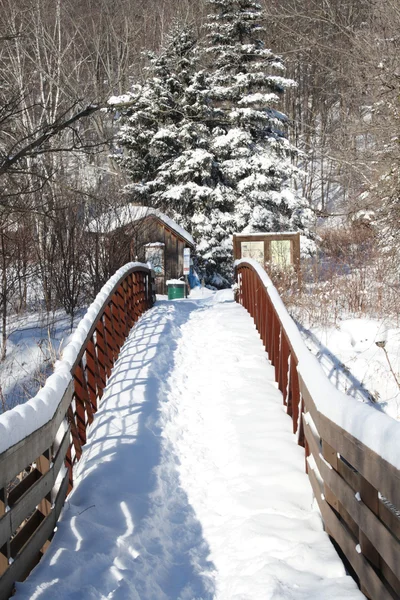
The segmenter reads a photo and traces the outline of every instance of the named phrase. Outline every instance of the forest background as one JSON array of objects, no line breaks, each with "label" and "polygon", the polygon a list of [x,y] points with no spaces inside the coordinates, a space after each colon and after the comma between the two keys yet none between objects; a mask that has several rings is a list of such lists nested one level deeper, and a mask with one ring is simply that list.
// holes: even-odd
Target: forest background
[{"label": "forest background", "polygon": [[[122,95],[147,78],[150,52],[159,53],[176,23],[190,25],[199,41],[205,36],[203,26],[208,9],[205,3],[180,0],[107,0],[79,2],[74,0],[2,0],[0,15],[0,195],[0,309],[2,316],[2,359],[6,358],[8,316],[41,307],[49,316],[61,307],[72,316],[93,296],[122,263],[124,240],[115,235],[106,245],[88,233],[88,224],[98,215],[128,202],[124,189],[130,178],[112,157],[120,124],[115,111],[107,109],[108,98]],[[303,294],[286,292],[286,298],[301,313],[306,305],[309,320],[334,318],[342,312],[398,315],[398,268],[397,243],[399,235],[398,203],[399,195],[400,9],[396,0],[259,0],[265,12],[263,39],[265,46],[284,59],[286,77],[297,83],[285,91],[281,108],[290,120],[287,133],[291,142],[300,151],[292,157],[302,174],[295,185],[313,213],[319,260],[308,263]]]}]

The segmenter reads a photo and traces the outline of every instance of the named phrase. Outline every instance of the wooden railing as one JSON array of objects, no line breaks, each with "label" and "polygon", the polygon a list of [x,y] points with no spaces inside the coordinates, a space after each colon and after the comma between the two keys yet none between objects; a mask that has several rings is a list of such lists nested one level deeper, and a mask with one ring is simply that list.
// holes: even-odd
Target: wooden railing
[{"label": "wooden railing", "polygon": [[123,344],[132,327],[142,313],[152,306],[154,300],[152,291],[151,270],[141,265],[128,267],[114,284],[106,297],[100,295],[101,305],[88,330],[71,369],[72,378],[56,409],[53,417],[41,427],[0,454],[0,600],[6,600],[12,593],[14,582],[23,580],[41,558],[52,538],[55,526],[66,497],[73,486],[73,466],[81,457],[88,427],[92,422],[112,368]]},{"label": "wooden railing", "polygon": [[[248,311],[253,318],[270,360],[275,369],[276,380],[283,395],[283,402],[293,422],[293,432],[297,435],[298,443],[305,448],[306,468],[327,532],[335,542],[346,564],[365,595],[372,600],[392,600],[400,598],[400,481],[399,460],[400,424],[376,410],[336,391],[322,372],[321,368],[305,347],[298,331],[268,277],[256,263],[243,261],[236,262],[235,271],[237,285],[236,298]],[[346,428],[325,413],[334,414],[334,410],[341,410],[350,427]],[[365,435],[355,436],[354,429],[365,432],[365,428],[370,428],[371,447],[365,443]],[[376,452],[377,438],[381,439],[384,452]],[[395,460],[386,460],[381,454],[395,454]],[[397,450],[393,452],[389,445],[397,442]],[[387,433],[387,449],[384,442]]]}]

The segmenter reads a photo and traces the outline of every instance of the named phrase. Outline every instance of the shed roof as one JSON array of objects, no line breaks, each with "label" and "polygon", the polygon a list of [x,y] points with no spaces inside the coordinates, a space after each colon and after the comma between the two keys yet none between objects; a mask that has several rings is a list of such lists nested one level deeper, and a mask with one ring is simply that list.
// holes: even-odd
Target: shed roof
[{"label": "shed roof", "polygon": [[145,206],[129,205],[117,207],[103,213],[91,221],[88,226],[88,230],[94,233],[110,233],[115,230],[148,217],[152,216],[157,218],[174,231],[191,245],[195,245],[193,238],[189,233],[172,219],[157,209]]}]

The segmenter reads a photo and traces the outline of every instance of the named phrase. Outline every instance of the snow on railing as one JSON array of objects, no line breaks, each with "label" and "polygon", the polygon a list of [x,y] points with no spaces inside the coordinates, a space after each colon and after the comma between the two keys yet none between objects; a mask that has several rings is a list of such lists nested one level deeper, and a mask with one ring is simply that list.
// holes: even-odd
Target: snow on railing
[{"label": "snow on railing", "polygon": [[81,321],[64,351],[61,360],[56,363],[54,372],[34,398],[0,416],[0,600],[5,600],[11,595],[14,583],[24,579],[43,554],[51,538],[66,496],[73,486],[73,466],[80,459],[86,439],[86,430],[92,421],[113,366],[126,337],[139,316],[153,305],[152,273],[148,266],[140,263],[129,263],[117,271],[101,290]]},{"label": "snow on railing", "polygon": [[392,600],[400,597],[400,423],[381,412],[338,391],[329,380],[303,342],[299,331],[267,274],[255,260],[243,259],[235,262],[237,289],[236,299],[247,309],[253,318],[275,372],[276,380],[283,395],[283,402],[293,422],[293,432],[297,435],[298,443],[305,447],[306,469],[328,533],[335,541],[356,574],[362,591],[372,600]]}]

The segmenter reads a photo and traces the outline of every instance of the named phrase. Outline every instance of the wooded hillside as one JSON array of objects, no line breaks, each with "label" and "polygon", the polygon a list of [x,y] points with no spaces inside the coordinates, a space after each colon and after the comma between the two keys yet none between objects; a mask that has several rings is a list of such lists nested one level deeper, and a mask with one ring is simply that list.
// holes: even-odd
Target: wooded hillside
[{"label": "wooded hillside", "polygon": [[[1,196],[0,225],[0,303],[3,310],[3,332],[8,309],[19,310],[26,306],[32,282],[38,283],[47,309],[61,305],[72,314],[89,288],[93,294],[119,265],[117,245],[107,252],[86,234],[85,221],[115,205],[130,201],[123,187],[132,180],[112,158],[121,111],[106,109],[108,98],[125,94],[148,79],[151,60],[163,53],[173,28],[190,27],[196,47],[204,43],[208,31],[203,27],[213,5],[223,12],[223,3],[214,1],[193,3],[183,0],[107,0],[93,1],[5,0],[0,3],[0,68],[2,80],[0,118],[0,174]],[[283,60],[285,78],[297,82],[285,90],[280,108],[288,117],[284,133],[299,152],[292,153],[292,161],[304,174],[293,183],[320,223],[340,214],[340,222],[368,220],[392,245],[398,235],[399,155],[398,139],[400,78],[399,51],[400,9],[396,0],[306,0],[259,1],[264,11],[259,36],[265,47]],[[206,72],[214,66],[204,61],[198,66]],[[231,4],[244,7],[243,1],[235,0]]]}]

